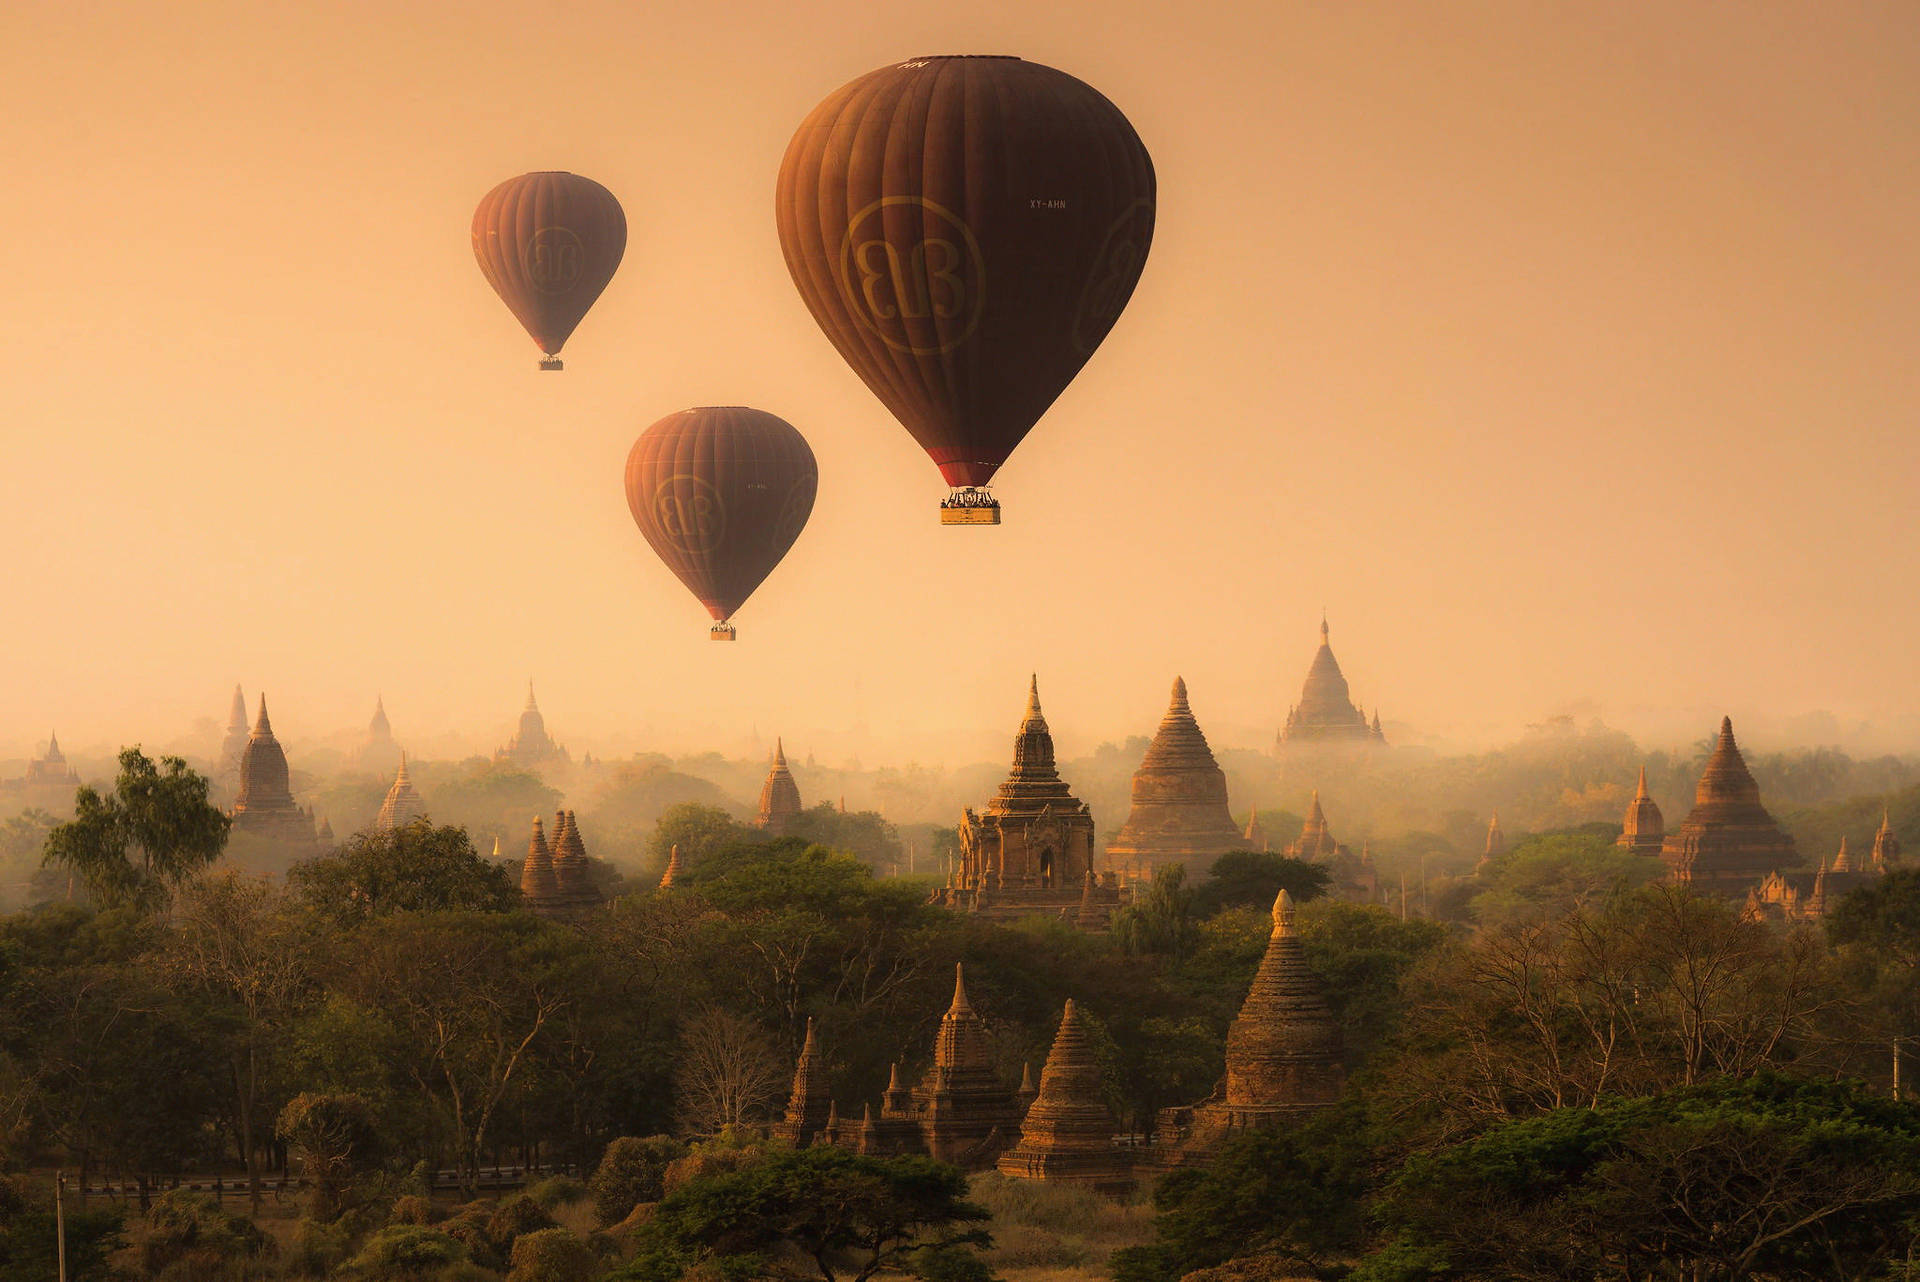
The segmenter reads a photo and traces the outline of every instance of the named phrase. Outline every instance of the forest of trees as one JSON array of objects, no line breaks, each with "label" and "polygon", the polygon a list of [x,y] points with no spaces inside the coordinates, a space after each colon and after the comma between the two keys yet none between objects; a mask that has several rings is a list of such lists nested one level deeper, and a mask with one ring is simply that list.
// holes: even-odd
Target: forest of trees
[{"label": "forest of trees", "polygon": [[[1920,1035],[1920,871],[1898,871],[1837,904],[1823,923],[1767,924],[1656,881],[1601,833],[1576,829],[1523,837],[1485,877],[1435,886],[1436,919],[1326,900],[1325,869],[1261,852],[1223,858],[1196,884],[1162,875],[1099,936],[1042,918],[998,926],[928,905],[926,880],[875,876],[862,822],[821,806],[807,836],[773,840],[696,801],[667,810],[634,877],[603,868],[609,906],[570,925],[523,912],[511,867],[480,856],[465,829],[428,822],[357,836],[271,880],[226,867],[226,821],[185,763],[126,752],[113,790],[82,790],[72,821],[43,828],[42,856],[76,894],[0,920],[0,1282],[50,1277],[53,1168],[66,1170],[71,1278],[427,1278],[545,1282],[764,1276],[982,1278],[994,1276],[1006,1194],[929,1161],[768,1147],[756,1129],[781,1109],[801,1036],[812,1019],[843,1111],[878,1098],[894,1062],[919,1075],[961,958],[1007,1081],[1044,1059],[1063,1002],[1073,997],[1098,1047],[1109,1104],[1122,1130],[1144,1133],[1157,1109],[1204,1099],[1220,1078],[1225,1037],[1269,934],[1267,908],[1282,885],[1299,898],[1307,956],[1344,1028],[1351,1082],[1341,1108],[1316,1123],[1235,1141],[1210,1169],[1169,1175],[1154,1193],[1144,1239],[1112,1256],[1113,1277],[1165,1282],[1239,1261],[1235,1278],[1905,1278],[1920,1244],[1920,1107],[1890,1097],[1895,1039]],[[560,1173],[505,1195],[482,1187],[486,1168],[521,1163]],[[670,891],[653,885],[675,842],[689,873]],[[236,1195],[221,1201],[171,1185],[216,1176]],[[77,1188],[107,1181],[128,1192],[77,1200]]]}]

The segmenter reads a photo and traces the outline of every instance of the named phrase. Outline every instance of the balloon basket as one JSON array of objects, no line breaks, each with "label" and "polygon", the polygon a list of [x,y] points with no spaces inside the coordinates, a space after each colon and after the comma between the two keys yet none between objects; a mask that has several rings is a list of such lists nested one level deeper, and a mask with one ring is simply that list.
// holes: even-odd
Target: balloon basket
[{"label": "balloon basket", "polygon": [[962,487],[954,490],[940,505],[940,523],[944,525],[999,525],[1001,521],[1000,504],[984,490],[971,487]]},{"label": "balloon basket", "polygon": [[561,358],[557,356],[548,356],[541,359],[539,363],[539,369],[543,371],[560,371],[564,369],[564,364]]},{"label": "balloon basket", "polygon": [[715,623],[709,630],[709,640],[714,641],[720,641],[731,642],[737,640],[736,629],[729,623]]}]

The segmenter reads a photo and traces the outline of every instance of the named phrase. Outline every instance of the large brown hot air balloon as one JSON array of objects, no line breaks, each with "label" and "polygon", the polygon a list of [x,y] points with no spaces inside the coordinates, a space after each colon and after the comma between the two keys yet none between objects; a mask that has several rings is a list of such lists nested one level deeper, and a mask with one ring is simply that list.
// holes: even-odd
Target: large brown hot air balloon
[{"label": "large brown hot air balloon", "polygon": [[777,182],[776,209],[784,256],[803,300],[844,358],[930,455],[954,491],[943,505],[942,521],[951,524],[997,524],[999,506],[981,489],[1085,363],[1116,321],[1139,279],[1155,224],[1155,176],[1147,151],[1122,113],[1095,89],[1055,69],[1010,57],[929,57],[882,68],[845,85],[818,105],[790,141]]},{"label": "large brown hot air balloon", "polygon": [[817,488],[818,470],[812,451],[797,429],[779,417],[748,407],[700,407],[669,415],[643,431],[628,454],[624,484],[632,516],[653,549],[717,620],[709,633],[714,640],[734,640],[730,618],[781,560],[809,519]]},{"label": "large brown hot air balloon", "polygon": [[486,278],[542,350],[541,370],[563,369],[558,353],[610,280],[621,261],[626,243],[626,221],[619,203],[608,190],[592,180],[564,171],[527,173],[499,184],[480,201],[472,223],[473,251]]}]

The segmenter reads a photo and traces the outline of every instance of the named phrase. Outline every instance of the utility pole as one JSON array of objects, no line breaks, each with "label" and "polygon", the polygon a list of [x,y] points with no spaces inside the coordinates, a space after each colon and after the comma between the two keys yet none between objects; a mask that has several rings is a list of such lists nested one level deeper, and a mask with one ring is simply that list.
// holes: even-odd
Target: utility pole
[{"label": "utility pole", "polygon": [[1400,891],[1399,895],[1400,905],[1400,918],[1404,923],[1407,919],[1407,885],[1404,867],[1400,873]]},{"label": "utility pole", "polygon": [[56,1222],[58,1282],[67,1282],[66,1253],[63,1200],[64,1182],[64,1173],[56,1170]]}]

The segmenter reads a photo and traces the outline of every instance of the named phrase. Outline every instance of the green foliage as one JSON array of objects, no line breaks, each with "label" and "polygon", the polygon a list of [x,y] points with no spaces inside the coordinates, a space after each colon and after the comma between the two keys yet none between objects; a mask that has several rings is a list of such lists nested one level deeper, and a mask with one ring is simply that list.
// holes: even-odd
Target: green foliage
[{"label": "green foliage", "polygon": [[415,777],[426,796],[432,800],[435,817],[444,824],[460,826],[470,831],[524,840],[534,816],[550,815],[559,805],[563,794],[536,775],[506,761],[472,758],[451,769],[415,770]]},{"label": "green foliage", "polygon": [[555,1175],[532,1185],[528,1190],[528,1194],[541,1208],[550,1212],[558,1208],[577,1204],[588,1197],[588,1186],[581,1181],[567,1175]]},{"label": "green foliage", "polygon": [[620,1137],[608,1145],[589,1182],[596,1218],[602,1226],[623,1222],[637,1204],[658,1202],[665,1194],[665,1174],[670,1164],[687,1154],[687,1146],[669,1136],[657,1135],[649,1137]]},{"label": "green foliage", "polygon": [[791,836],[853,857],[877,872],[885,872],[899,865],[905,855],[895,827],[874,811],[840,811],[833,802],[822,802],[793,817],[786,831]]},{"label": "green foliage", "polygon": [[1830,908],[1825,921],[1827,934],[1835,944],[1858,946],[1894,959],[1907,968],[1920,968],[1920,868],[1901,868],[1849,892]]},{"label": "green foliage", "polygon": [[1333,1114],[1285,1130],[1252,1132],[1227,1143],[1207,1170],[1179,1170],[1162,1179],[1155,1195],[1155,1242],[1115,1254],[1114,1273],[1117,1282],[1173,1282],[1185,1274],[1241,1255],[1268,1253],[1311,1270],[1353,1251],[1362,1238],[1361,1198],[1368,1186],[1367,1154],[1354,1138],[1360,1131],[1350,1116]]},{"label": "green foliage", "polygon": [[[24,1176],[0,1178],[0,1282],[43,1282],[55,1276],[57,1257],[56,1218],[51,1187],[30,1183]],[[65,1210],[66,1257],[69,1282],[108,1282],[115,1277],[108,1256],[125,1245],[123,1216],[118,1210],[77,1210],[70,1200]]]},{"label": "green foliage", "polygon": [[1611,826],[1604,832],[1555,832],[1530,836],[1496,860],[1470,902],[1475,918],[1488,926],[1540,920],[1598,905],[1610,896],[1662,877],[1666,868],[1660,861],[1617,847]]},{"label": "green foliage", "polygon": [[1263,851],[1231,851],[1221,854],[1209,868],[1207,878],[1194,890],[1193,909],[1200,916],[1211,916],[1226,908],[1241,907],[1267,908],[1273,903],[1281,889],[1285,889],[1300,904],[1324,896],[1331,879],[1329,868],[1299,859]]},{"label": "green foliage", "polygon": [[1396,1029],[1402,1008],[1401,983],[1408,970],[1450,937],[1446,926],[1416,917],[1404,921],[1382,907],[1322,900],[1303,907],[1295,918],[1308,963],[1322,983],[1330,1006],[1341,1021],[1349,1064],[1361,1063]]},{"label": "green foliage", "polygon": [[351,1238],[343,1225],[325,1224],[304,1217],[297,1224],[292,1243],[285,1256],[284,1263],[288,1277],[322,1279],[333,1278],[350,1253]]},{"label": "green foliage", "polygon": [[[1867,1094],[1857,1085],[1762,1074],[1745,1081],[1722,1080],[1595,1108],[1566,1108],[1501,1125],[1472,1140],[1409,1160],[1386,1185],[1379,1210],[1402,1264],[1396,1273],[1377,1263],[1367,1276],[1410,1278],[1446,1276],[1545,1279],[1604,1275],[1629,1260],[1645,1278],[1870,1276],[1910,1249],[1912,1219],[1920,1209],[1920,1109]],[[1408,1261],[1409,1242],[1426,1249]]]},{"label": "green foliage", "polygon": [[[0,822],[0,887],[10,887],[31,882],[34,871],[41,868],[43,852],[48,834],[58,824],[54,816],[39,808],[29,808]],[[0,908],[16,907],[20,898],[10,893],[0,892]]]},{"label": "green foliage", "polygon": [[758,1257],[775,1250],[795,1249],[811,1257],[825,1282],[847,1277],[859,1282],[906,1259],[916,1249],[989,1245],[989,1234],[974,1226],[990,1218],[987,1210],[966,1200],[966,1180],[959,1170],[922,1157],[873,1158],[830,1148],[812,1147],[804,1149],[771,1149],[738,1170],[692,1180],[663,1199],[646,1229],[645,1258]]},{"label": "green foliage", "polygon": [[648,844],[646,866],[648,875],[656,878],[664,871],[673,846],[678,845],[690,885],[702,879],[709,860],[722,850],[732,846],[763,844],[767,838],[760,830],[739,822],[721,808],[694,802],[670,806],[660,817]]},{"label": "green foliage", "polygon": [[507,912],[519,907],[518,885],[499,868],[476,854],[464,828],[435,827],[423,817],[396,829],[355,834],[341,850],[295,865],[288,873],[288,884],[306,909],[339,928],[390,914],[457,911]]},{"label": "green foliage", "polygon": [[187,1275],[213,1276],[235,1262],[253,1259],[272,1252],[274,1243],[245,1216],[226,1212],[213,1196],[175,1188],[155,1199],[147,1216],[147,1231],[140,1248],[144,1266],[151,1275],[177,1268]]},{"label": "green foliage", "polygon": [[338,1216],[341,1192],[352,1179],[356,1162],[364,1165],[377,1155],[379,1137],[366,1100],[352,1093],[330,1094],[302,1093],[287,1102],[276,1121],[275,1133],[302,1161],[304,1172],[312,1183],[311,1216],[322,1223]]},{"label": "green foliage", "polygon": [[513,1244],[506,1282],[593,1282],[602,1273],[602,1263],[590,1245],[564,1229],[556,1227],[529,1232],[519,1237]]},{"label": "green foliage", "polygon": [[467,1258],[467,1248],[459,1241],[440,1230],[417,1225],[388,1225],[374,1232],[345,1267],[344,1276],[372,1282],[423,1282]]},{"label": "green foliage", "polygon": [[500,1256],[507,1257],[517,1240],[524,1235],[556,1227],[558,1222],[530,1196],[521,1194],[503,1202],[488,1219],[486,1229],[488,1238]]},{"label": "green foliage", "polygon": [[1146,894],[1114,913],[1111,929],[1113,936],[1130,955],[1157,954],[1178,960],[1190,953],[1199,941],[1199,929],[1195,919],[1195,891],[1185,886],[1185,866],[1173,864],[1156,869]]},{"label": "green foliage", "polygon": [[208,781],[176,757],[162,757],[158,766],[136,747],[122,749],[114,792],[104,797],[88,784],[76,791],[74,820],[53,827],[46,837],[45,862],[77,875],[94,904],[151,910],[164,906],[181,883],[218,859],[226,845],[231,819],[208,802]]}]

